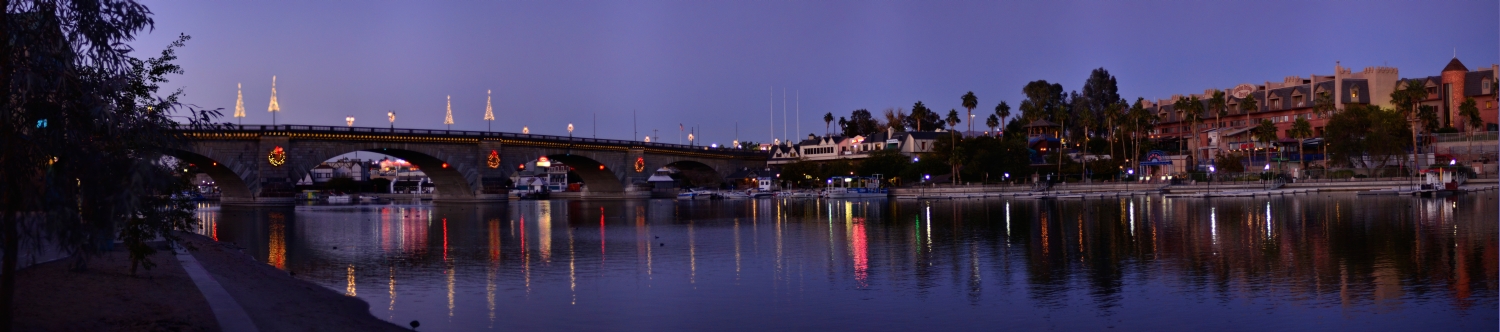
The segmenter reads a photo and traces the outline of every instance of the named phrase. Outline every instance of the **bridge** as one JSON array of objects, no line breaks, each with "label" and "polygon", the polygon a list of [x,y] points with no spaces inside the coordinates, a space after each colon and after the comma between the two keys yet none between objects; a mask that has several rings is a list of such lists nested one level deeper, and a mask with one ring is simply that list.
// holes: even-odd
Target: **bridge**
[{"label": "bridge", "polygon": [[499,132],[293,125],[230,125],[214,130],[183,130],[190,142],[183,149],[172,151],[171,155],[194,165],[214,179],[221,191],[221,202],[225,204],[289,204],[294,193],[293,185],[321,163],[345,153],[368,151],[403,159],[422,170],[435,184],[434,201],[465,202],[506,200],[509,189],[504,184],[519,167],[544,157],[569,165],[585,184],[584,194],[590,196],[645,196],[649,189],[646,179],[658,168],[666,166],[701,172],[710,171],[720,179],[743,167],[764,167],[768,155],[757,151],[647,142]]}]

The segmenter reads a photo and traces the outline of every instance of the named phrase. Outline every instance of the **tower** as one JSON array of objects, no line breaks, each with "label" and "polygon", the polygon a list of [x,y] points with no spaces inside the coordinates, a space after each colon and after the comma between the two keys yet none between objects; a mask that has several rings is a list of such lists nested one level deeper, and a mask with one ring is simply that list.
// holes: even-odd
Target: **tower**
[{"label": "tower", "polygon": [[242,126],[242,121],[244,117],[246,117],[243,101],[242,88],[242,84],[237,83],[237,98],[235,106],[235,112],[232,117],[239,118]]},{"label": "tower", "polygon": [[444,123],[451,131],[451,125],[453,124],[453,120],[451,108],[451,95],[447,97],[447,109],[445,118]]},{"label": "tower", "polygon": [[486,108],[485,113],[483,119],[487,121],[487,131],[491,129],[489,124],[495,119],[493,113],[491,102],[492,97],[491,95],[492,91],[488,90],[487,91]]},{"label": "tower", "polygon": [[273,126],[276,124],[275,119],[275,115],[281,111],[277,97],[276,82],[276,76],[273,76],[273,81],[270,102],[268,108],[268,112],[271,112],[273,115]]}]

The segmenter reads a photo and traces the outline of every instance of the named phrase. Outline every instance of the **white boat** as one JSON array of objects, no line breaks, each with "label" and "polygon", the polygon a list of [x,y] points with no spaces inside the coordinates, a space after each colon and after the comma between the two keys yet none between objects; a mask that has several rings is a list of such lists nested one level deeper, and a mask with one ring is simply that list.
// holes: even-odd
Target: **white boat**
[{"label": "white boat", "polygon": [[727,191],[719,194],[723,199],[747,199],[752,198],[750,194],[732,191]]},{"label": "white boat", "polygon": [[677,199],[684,199],[688,200],[699,199],[707,199],[722,198],[717,194],[711,191],[704,190],[700,189],[689,189],[689,190],[682,192],[677,195]]},{"label": "white boat", "polygon": [[352,202],[352,197],[348,195],[344,194],[340,194],[336,195],[330,195],[326,197],[328,203],[332,203],[339,204],[339,203],[346,204]]},{"label": "white boat", "polygon": [[837,176],[831,177],[828,181],[828,186],[823,192],[823,196],[830,198],[881,198],[888,197],[889,193],[887,189],[881,187],[881,175],[877,175],[870,177],[844,176]]}]

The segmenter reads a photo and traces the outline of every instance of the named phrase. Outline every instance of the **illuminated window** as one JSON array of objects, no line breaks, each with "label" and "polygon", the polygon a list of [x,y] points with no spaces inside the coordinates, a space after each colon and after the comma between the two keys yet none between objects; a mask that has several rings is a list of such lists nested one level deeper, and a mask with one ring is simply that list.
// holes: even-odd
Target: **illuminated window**
[{"label": "illuminated window", "polygon": [[1359,97],[1359,92],[1358,88],[1351,88],[1351,102],[1357,102]]}]

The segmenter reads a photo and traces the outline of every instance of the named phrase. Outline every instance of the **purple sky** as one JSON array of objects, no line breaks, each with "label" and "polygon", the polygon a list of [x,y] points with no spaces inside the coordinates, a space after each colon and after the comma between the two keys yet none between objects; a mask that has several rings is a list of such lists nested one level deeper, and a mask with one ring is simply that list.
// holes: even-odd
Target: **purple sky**
[{"label": "purple sky", "polygon": [[153,56],[181,32],[194,37],[179,54],[186,72],[168,86],[185,88],[187,103],[233,113],[236,83],[243,83],[248,124],[272,122],[267,109],[272,75],[276,74],[281,124],[344,125],[344,116],[356,116],[356,126],[387,126],[386,111],[397,111],[396,127],[441,129],[446,96],[453,95],[454,129],[484,130],[485,89],[494,90],[495,130],[565,135],[567,122],[575,123],[577,136],[593,136],[593,117],[597,112],[598,138],[632,138],[631,111],[638,110],[638,139],[657,128],[662,142],[677,142],[677,125],[699,126],[703,143],[733,141],[737,119],[740,140],[768,141],[771,134],[771,89],[775,88],[775,136],[782,136],[782,88],[788,89],[788,119],[793,118],[794,100],[800,90],[801,134],[790,124],[789,135],[821,133],[822,113],[846,116],[854,109],[908,108],[919,99],[936,110],[961,109],[959,96],[973,90],[980,100],[976,114],[989,114],[1001,99],[1019,106],[1023,84],[1041,78],[1078,91],[1092,68],[1104,67],[1118,78],[1122,96],[1160,98],[1238,84],[1277,81],[1288,75],[1331,74],[1336,59],[1348,67],[1395,66],[1403,77],[1436,75],[1454,53],[1471,69],[1500,62],[1500,4],[1494,1],[1309,2],[1139,1],[1037,2],[742,1],[618,2],[573,1],[432,3],[420,2],[349,3],[249,1],[146,1],[155,14],[156,29],[133,43],[141,56]]}]

